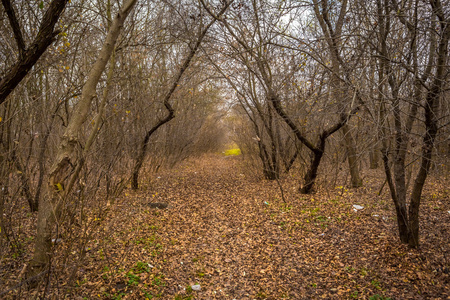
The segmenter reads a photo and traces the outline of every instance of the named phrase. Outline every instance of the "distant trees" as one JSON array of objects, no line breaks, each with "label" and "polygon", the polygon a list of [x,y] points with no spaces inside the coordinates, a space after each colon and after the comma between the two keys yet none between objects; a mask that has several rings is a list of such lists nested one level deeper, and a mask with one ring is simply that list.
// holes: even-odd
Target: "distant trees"
[{"label": "distant trees", "polygon": [[[448,116],[440,116],[448,78],[449,13],[442,2],[432,0],[422,3],[415,1],[314,1],[308,4],[289,1],[270,2],[253,0],[249,2],[236,2],[227,18],[220,19],[221,25],[216,52],[211,52],[216,68],[235,93],[236,102],[240,105],[239,114],[248,116],[252,136],[247,129],[244,143],[248,151],[258,151],[265,179],[278,179],[284,145],[296,145],[296,151],[290,154],[294,160],[297,156],[300,143],[310,154],[310,162],[304,174],[302,193],[312,192],[329,136],[339,130],[342,132],[350,174],[352,188],[362,185],[358,162],[366,156],[370,161],[370,166],[376,168],[379,150],[382,158],[387,181],[396,210],[400,239],[412,247],[418,247],[418,219],[421,193],[427,176],[433,164],[432,157],[439,130]],[[352,127],[350,118],[356,113],[368,122],[365,128]],[[409,182],[415,176],[408,205],[407,197]],[[369,149],[368,157],[357,149]],[[353,138],[354,134],[364,137],[358,142]],[[255,147],[251,147],[248,141],[253,141]],[[201,1],[207,9],[208,3]]]},{"label": "distant trees", "polygon": [[[297,85],[299,81],[305,82],[308,75],[304,71],[304,66],[314,64],[303,57],[307,51],[301,47],[292,47],[292,37],[298,43],[302,43],[300,37],[293,37],[289,36],[289,25],[283,25],[283,18],[289,18],[289,8],[282,9],[275,7],[264,1],[252,1],[251,4],[244,4],[236,6],[232,12],[234,17],[221,20],[224,29],[222,40],[227,43],[227,54],[241,66],[248,69],[248,80],[240,75],[224,74],[229,81],[234,77],[236,81],[230,84],[238,92],[237,97],[250,117],[255,127],[257,140],[266,178],[271,179],[278,179],[279,159],[281,145],[278,141],[280,134],[274,131],[274,126],[280,126],[272,120],[277,117],[291,130],[297,142],[303,144],[311,153],[311,160],[304,177],[304,183],[300,191],[307,194],[312,192],[319,168],[324,153],[327,138],[345,125],[357,109],[357,104],[353,107],[328,112],[338,116],[329,118],[325,124],[311,123],[317,128],[322,128],[314,134],[314,138],[308,137],[296,121],[285,108],[289,102],[296,101],[294,89],[302,89]],[[241,82],[248,82],[239,92],[237,80]],[[349,100],[360,97],[355,87],[353,87],[354,95]],[[349,103],[343,102],[339,107],[347,107],[355,101]],[[339,74],[332,74],[335,78],[333,82],[337,82]],[[260,127],[255,116],[262,120]],[[313,99],[297,99],[301,101],[310,101]],[[251,104],[246,98],[253,99]],[[325,107],[316,109],[321,112]],[[262,128],[267,134],[261,134]],[[356,162],[352,162],[352,166],[356,167]],[[316,79],[310,79],[311,84]],[[245,91],[247,85],[249,92]],[[327,101],[322,104],[327,106]]]}]

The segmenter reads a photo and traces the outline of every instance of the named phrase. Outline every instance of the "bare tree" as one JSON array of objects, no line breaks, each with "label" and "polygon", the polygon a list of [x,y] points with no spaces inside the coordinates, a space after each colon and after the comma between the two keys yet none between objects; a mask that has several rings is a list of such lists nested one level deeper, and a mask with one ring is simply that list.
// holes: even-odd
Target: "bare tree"
[{"label": "bare tree", "polygon": [[[342,66],[343,60],[341,56],[342,36],[344,21],[347,16],[347,7],[348,1],[344,0],[340,5],[339,10],[335,12],[338,16],[333,27],[333,25],[329,15],[331,11],[329,2],[325,0],[319,2],[314,0],[314,12],[319,23],[328,46],[331,63],[331,80],[330,84],[334,101],[338,102],[344,108],[346,102],[342,103],[344,99],[347,103],[349,100],[341,80],[343,72],[342,68],[347,68],[347,66]],[[354,139],[347,123],[342,126],[342,132],[344,136],[345,144],[348,153],[347,157],[351,178],[351,187],[358,187],[362,185],[362,181],[359,174],[359,169],[357,161],[356,147]]]},{"label": "bare tree", "polygon": [[[448,45],[450,37],[449,14],[444,10],[441,1],[429,1],[427,5],[423,6],[414,1],[401,3],[393,0],[383,2],[377,0],[378,32],[379,87],[378,87],[381,104],[381,120],[393,119],[395,136],[392,149],[390,150],[387,131],[387,123],[382,125],[383,148],[382,153],[386,178],[394,204],[396,209],[400,240],[412,247],[419,247],[419,210],[423,188],[431,166],[432,154],[439,126],[440,99],[442,97],[447,76]],[[409,209],[407,198],[408,191],[406,167],[409,159],[420,160],[410,196]],[[421,141],[413,141],[421,144],[421,150],[417,158],[407,156],[408,148],[412,147],[412,134],[419,134],[423,136]],[[420,107],[423,107],[424,128],[417,132],[413,132],[413,124],[417,122]],[[398,26],[402,25],[409,38],[405,40],[403,35],[398,36],[392,29],[394,25]],[[399,50],[405,53],[397,58]],[[392,115],[389,115],[388,104],[391,108]],[[404,91],[407,85],[410,93]],[[393,173],[391,169],[391,159],[393,164]],[[385,97],[388,91],[391,97]]]},{"label": "bare tree", "polygon": [[[216,22],[216,18],[213,18],[203,29],[201,23],[198,37],[191,47],[190,50],[181,67],[173,80],[169,89],[164,97],[163,102],[167,110],[167,116],[156,123],[146,134],[141,144],[139,153],[133,168],[132,181],[132,189],[138,189],[138,181],[139,173],[144,161],[150,138],[161,126],[172,120],[175,116],[170,100],[178,85],[185,71],[186,71],[200,46],[210,27]],[[233,1],[227,1],[217,16],[222,16],[227,10],[229,6]]]},{"label": "bare tree", "polygon": [[15,64],[12,65],[0,81],[0,104],[4,102],[7,97],[28,73],[29,71],[38,60],[59,33],[60,31],[54,29],[56,23],[59,19],[65,7],[69,0],[55,0],[50,3],[49,7],[43,16],[39,30],[34,39],[28,47],[25,42],[23,30],[17,18],[12,4],[10,0],[2,0],[3,6],[8,16],[9,21],[13,31],[17,46],[18,52],[18,58]]},{"label": "bare tree", "polygon": [[[274,58],[269,58],[269,45],[277,45],[275,38],[271,38],[267,32],[261,32],[265,28],[271,28],[263,12],[267,13],[267,9],[262,8],[265,4],[258,1],[252,1],[251,8],[248,8],[253,15],[253,24],[252,25],[255,29],[255,33],[250,36],[246,30],[246,26],[241,26],[244,30],[239,30],[237,25],[232,24],[226,19],[221,19],[213,13],[206,3],[201,1],[210,14],[221,21],[228,33],[234,40],[236,44],[232,44],[232,48],[238,49],[237,44],[242,48],[237,51],[244,51],[252,60],[245,60],[244,64],[256,75],[263,86],[267,101],[271,104],[276,112],[294,133],[299,142],[304,144],[313,154],[310,165],[304,177],[304,185],[299,191],[306,194],[312,192],[319,166],[325,150],[326,139],[341,128],[357,110],[357,108],[353,108],[348,111],[343,111],[335,124],[328,127],[318,134],[318,142],[314,143],[307,138],[285,110],[282,103],[282,98],[279,92],[280,88],[280,82],[275,80],[275,65],[273,64]],[[359,96],[356,89],[354,93],[354,98]],[[264,27],[262,22],[266,22]],[[239,16],[235,19],[239,20]]]},{"label": "bare tree", "polygon": [[77,157],[77,149],[79,145],[82,125],[86,120],[91,104],[96,95],[96,87],[110,57],[113,52],[118,36],[126,18],[135,4],[137,0],[128,0],[123,6],[114,19],[105,41],[96,61],[91,70],[85,85],[83,87],[81,98],[76,107],[72,117],[61,139],[56,158],[50,171],[47,194],[41,200],[37,223],[37,230],[34,254],[28,270],[28,277],[34,277],[49,267],[50,258],[49,255],[51,247],[51,239],[54,227],[60,217],[62,207],[71,188],[77,179],[79,174],[76,170],[76,166],[80,163],[80,157]]}]

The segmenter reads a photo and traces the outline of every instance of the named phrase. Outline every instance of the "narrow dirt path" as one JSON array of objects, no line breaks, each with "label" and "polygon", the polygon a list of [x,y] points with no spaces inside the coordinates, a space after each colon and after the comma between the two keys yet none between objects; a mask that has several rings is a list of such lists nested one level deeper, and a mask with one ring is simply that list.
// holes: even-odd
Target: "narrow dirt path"
[{"label": "narrow dirt path", "polygon": [[205,161],[203,165],[196,167],[197,172],[190,173],[188,168],[187,173],[182,173],[172,180],[174,184],[169,191],[174,200],[170,201],[173,206],[171,224],[165,228],[165,234],[172,238],[182,237],[172,249],[168,249],[164,254],[174,272],[167,278],[176,282],[184,282],[189,284],[200,283],[204,292],[199,296],[206,299],[212,296],[223,299],[242,299],[270,294],[275,294],[280,298],[295,289],[296,281],[294,277],[299,270],[302,261],[300,244],[293,245],[290,251],[283,246],[289,237],[280,229],[274,231],[268,229],[276,226],[267,213],[268,207],[264,202],[271,203],[275,196],[273,191],[269,192],[257,184],[245,179],[245,175],[241,173],[234,157]]}]

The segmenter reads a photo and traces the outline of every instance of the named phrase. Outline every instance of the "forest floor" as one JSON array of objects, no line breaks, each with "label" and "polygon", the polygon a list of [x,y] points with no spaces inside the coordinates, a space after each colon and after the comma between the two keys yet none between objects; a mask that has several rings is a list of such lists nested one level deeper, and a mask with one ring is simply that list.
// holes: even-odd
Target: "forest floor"
[{"label": "forest floor", "polygon": [[[276,181],[259,180],[242,162],[241,158],[212,155],[187,161],[172,170],[158,173],[137,192],[126,191],[110,208],[106,217],[96,220],[96,229],[86,247],[86,255],[77,275],[75,287],[71,289],[70,299],[293,299],[450,299],[450,189],[442,178],[429,178],[421,206],[421,247],[415,251],[399,243],[394,210],[386,186],[381,194],[377,194],[383,183],[381,169],[364,174],[364,187],[350,190],[343,186],[320,187],[314,195],[300,195],[297,191],[299,179],[291,177],[280,180],[286,203],[282,198],[279,186]],[[151,203],[169,203],[166,209],[151,208]],[[363,209],[357,210],[352,205],[361,205]]]}]

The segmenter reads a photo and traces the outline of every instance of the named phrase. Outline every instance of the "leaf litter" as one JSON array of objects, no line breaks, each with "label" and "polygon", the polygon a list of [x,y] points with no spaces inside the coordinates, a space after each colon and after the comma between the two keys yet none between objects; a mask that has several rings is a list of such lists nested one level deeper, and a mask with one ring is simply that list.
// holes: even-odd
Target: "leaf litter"
[{"label": "leaf litter", "polygon": [[[350,190],[340,187],[322,186],[314,195],[300,195],[297,191],[298,180],[288,176],[280,180],[286,201],[282,200],[278,183],[265,180],[256,180],[243,166],[239,157],[225,158],[216,154],[186,161],[174,169],[158,173],[157,177],[145,179],[139,192],[127,191],[110,209],[107,216],[99,221],[86,248],[86,254],[82,266],[77,273],[77,283],[70,293],[78,299],[201,299],[450,299],[449,286],[449,190],[437,179],[427,187],[421,209],[421,247],[415,251],[399,243],[394,212],[387,190],[378,196],[376,192],[384,180],[380,170],[366,175],[365,187]],[[167,203],[168,207],[164,209],[153,208],[148,204],[156,202]]]}]

